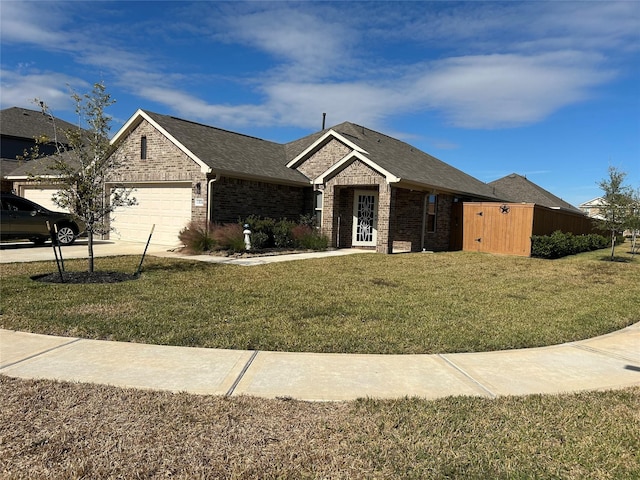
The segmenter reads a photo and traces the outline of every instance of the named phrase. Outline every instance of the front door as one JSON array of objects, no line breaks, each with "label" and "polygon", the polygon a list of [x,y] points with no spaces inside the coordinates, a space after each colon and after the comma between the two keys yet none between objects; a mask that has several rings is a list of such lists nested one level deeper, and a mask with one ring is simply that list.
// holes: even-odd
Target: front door
[{"label": "front door", "polygon": [[377,230],[377,215],[378,193],[374,191],[356,191],[354,197],[353,230],[353,246],[376,246]]}]

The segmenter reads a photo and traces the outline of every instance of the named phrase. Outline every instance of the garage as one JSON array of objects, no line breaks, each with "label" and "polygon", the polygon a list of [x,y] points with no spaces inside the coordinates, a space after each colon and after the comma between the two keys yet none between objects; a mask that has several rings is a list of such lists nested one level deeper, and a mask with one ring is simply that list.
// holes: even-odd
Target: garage
[{"label": "garage", "polygon": [[111,215],[111,226],[110,239],[146,242],[154,224],[155,226],[151,242],[155,244],[174,246],[180,244],[178,233],[191,221],[191,182],[166,184],[160,183],[127,185],[135,189],[131,195],[137,200],[137,205],[117,208]]},{"label": "garage", "polygon": [[52,211],[64,212],[68,212],[68,209],[64,209],[58,206],[53,202],[52,197],[54,194],[58,192],[58,188],[50,186],[35,186],[25,185],[22,189],[22,196]]}]

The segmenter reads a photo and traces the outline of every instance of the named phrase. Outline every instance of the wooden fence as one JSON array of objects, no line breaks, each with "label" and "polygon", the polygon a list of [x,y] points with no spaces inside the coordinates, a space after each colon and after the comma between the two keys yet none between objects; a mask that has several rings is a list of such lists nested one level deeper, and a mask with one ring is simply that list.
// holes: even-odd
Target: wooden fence
[{"label": "wooden fence", "polygon": [[531,235],[547,235],[559,230],[572,233],[576,235],[594,233],[594,227],[592,219],[584,215],[540,206],[535,204],[487,202],[477,203],[464,202],[463,207],[463,250],[470,251],[527,256],[531,256]]}]

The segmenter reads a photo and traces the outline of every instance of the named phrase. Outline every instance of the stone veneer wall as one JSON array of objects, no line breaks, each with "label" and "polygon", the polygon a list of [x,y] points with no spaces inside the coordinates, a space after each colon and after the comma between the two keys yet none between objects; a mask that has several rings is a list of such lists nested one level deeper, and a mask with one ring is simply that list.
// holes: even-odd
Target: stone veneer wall
[{"label": "stone veneer wall", "polygon": [[[205,220],[207,211],[206,202],[207,174],[201,172],[201,167],[144,119],[122,142],[118,149],[114,154],[122,166],[109,177],[108,183],[126,182],[131,183],[157,183],[190,182],[192,189],[191,211],[193,220]],[[140,158],[141,139],[144,135],[147,139],[147,156],[144,160]],[[204,199],[203,206],[195,206],[194,196]],[[196,196],[195,187],[200,182],[201,194]]]}]

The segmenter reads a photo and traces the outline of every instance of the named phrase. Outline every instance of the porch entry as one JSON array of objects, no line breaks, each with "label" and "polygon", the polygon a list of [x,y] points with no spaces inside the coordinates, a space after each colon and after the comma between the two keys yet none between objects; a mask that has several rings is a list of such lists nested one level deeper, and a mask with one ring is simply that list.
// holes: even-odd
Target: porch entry
[{"label": "porch entry", "polygon": [[353,229],[352,246],[376,246],[377,232],[377,222],[378,192],[370,190],[355,190],[354,196]]}]

